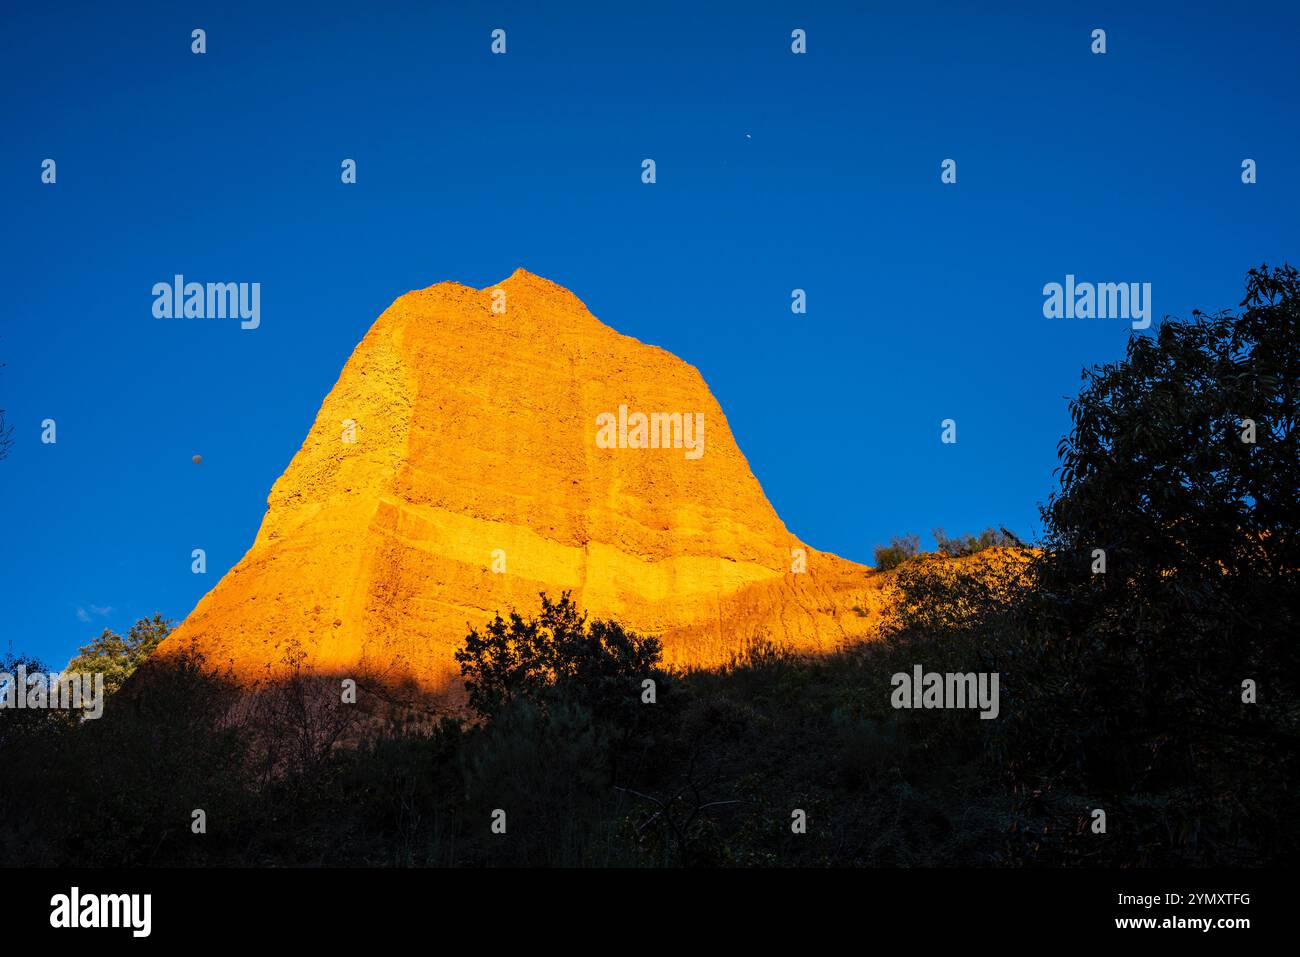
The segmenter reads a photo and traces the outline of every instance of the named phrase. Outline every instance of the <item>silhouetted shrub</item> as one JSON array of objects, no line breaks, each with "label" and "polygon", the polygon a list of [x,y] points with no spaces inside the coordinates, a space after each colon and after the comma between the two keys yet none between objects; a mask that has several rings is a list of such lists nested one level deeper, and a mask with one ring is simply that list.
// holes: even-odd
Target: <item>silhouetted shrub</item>
[{"label": "silhouetted shrub", "polygon": [[565,592],[557,603],[541,594],[541,614],[526,620],[512,610],[508,624],[499,614],[481,634],[473,628],[456,654],[471,706],[480,716],[490,718],[515,701],[526,698],[545,708],[549,702],[561,700],[586,706],[598,717],[625,721],[641,706],[645,681],[654,681],[656,686],[667,683],[668,675],[659,667],[662,651],[660,640],[625,631],[616,621],[589,621]]}]

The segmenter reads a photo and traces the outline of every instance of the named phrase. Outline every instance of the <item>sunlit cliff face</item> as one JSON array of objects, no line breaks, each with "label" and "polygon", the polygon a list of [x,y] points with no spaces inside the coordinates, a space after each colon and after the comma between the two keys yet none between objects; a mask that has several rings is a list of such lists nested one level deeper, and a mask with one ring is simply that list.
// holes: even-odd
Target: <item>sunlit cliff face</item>
[{"label": "sunlit cliff face", "polygon": [[618,333],[595,318],[574,294],[521,269],[498,285],[479,290],[449,282],[405,294],[384,311],[349,358],[296,456],[271,490],[261,529],[247,554],[202,600],[159,651],[166,655],[192,640],[215,666],[230,664],[240,677],[259,677],[282,659],[285,642],[297,638],[313,668],[344,673],[360,668],[415,680],[430,690],[457,683],[453,654],[467,630],[515,607],[526,615],[538,608],[538,593],[568,590],[593,617],[614,617],[633,630],[663,635],[667,662],[715,665],[755,636],[822,651],[866,631],[880,599],[868,569],[807,547],[784,528],[737,446],[721,409],[696,369],[669,353]]}]

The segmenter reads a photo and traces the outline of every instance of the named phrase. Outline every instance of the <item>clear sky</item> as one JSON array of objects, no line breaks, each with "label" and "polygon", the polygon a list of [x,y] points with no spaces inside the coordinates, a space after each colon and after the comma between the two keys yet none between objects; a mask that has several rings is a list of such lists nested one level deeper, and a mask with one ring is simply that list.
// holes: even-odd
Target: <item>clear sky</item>
[{"label": "clear sky", "polygon": [[[0,639],[60,667],[81,643],[157,610],[179,620],[252,543],[271,485],[293,456],[348,355],[378,314],[398,295],[448,278],[482,288],[523,267],[567,286],[614,329],[670,350],[701,369],[764,489],[791,530],[813,546],[864,562],[891,534],[974,531],[998,523],[1033,538],[1082,366],[1119,357],[1131,330],[1123,320],[1046,320],[1042,286],[1055,280],[1151,283],[1155,317],[1236,306],[1250,265],[1300,260],[1298,4],[1078,3],[971,4],[769,3],[530,3],[321,3],[276,13],[266,3],[6,4],[0,16],[0,198],[5,306],[0,323],[0,396],[17,443],[0,468]],[[261,327],[154,319],[152,286],[179,273],[199,281],[261,282]],[[208,575],[191,574],[192,548],[207,549]],[[807,315],[790,312],[792,289],[807,290]],[[507,54],[490,53],[492,29],[507,30]],[[357,184],[340,183],[342,159],[357,160]],[[940,443],[942,419],[957,420],[957,444]],[[191,30],[207,30],[207,53],[191,53]],[[807,30],[807,54],[791,53],[793,29]],[[57,421],[57,444],[41,444],[41,422]],[[1241,183],[1244,158],[1258,162],[1258,183]],[[941,183],[941,162],[957,161],[957,184]],[[640,182],[644,158],[657,161],[657,183]],[[1106,30],[1106,54],[1091,53],[1093,29]],[[57,161],[56,184],[40,181],[45,158]]]}]

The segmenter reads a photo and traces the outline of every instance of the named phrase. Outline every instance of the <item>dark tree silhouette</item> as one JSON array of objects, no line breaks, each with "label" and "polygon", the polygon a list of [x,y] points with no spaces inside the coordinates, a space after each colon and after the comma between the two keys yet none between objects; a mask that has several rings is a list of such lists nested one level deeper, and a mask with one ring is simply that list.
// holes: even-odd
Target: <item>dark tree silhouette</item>
[{"label": "dark tree silhouette", "polygon": [[482,634],[471,628],[463,648],[455,653],[473,709],[486,718],[497,713],[518,699],[531,699],[543,704],[557,695],[589,708],[600,717],[616,717],[639,708],[642,681],[649,679],[662,682],[667,676],[658,668],[662,650],[660,640],[627,632],[615,621],[589,621],[565,591],[557,603],[541,594],[541,614],[526,620],[513,611],[508,623],[498,614]]},{"label": "dark tree silhouette", "polygon": [[[1165,320],[1155,337],[1133,337],[1123,361],[1084,371],[1085,388],[1070,404],[1073,427],[1059,445],[1061,486],[1043,511],[1049,554],[1047,588],[1072,597],[1092,627],[1120,635],[1139,652],[1155,703],[1181,687],[1188,697],[1203,701],[1206,681],[1222,684],[1257,661],[1294,661],[1300,550],[1295,503],[1300,463],[1300,277],[1294,267],[1251,269],[1240,313],[1194,314],[1190,321]],[[1097,549],[1105,551],[1105,574],[1092,574]]]},{"label": "dark tree silhouette", "polygon": [[1300,467],[1300,278],[1293,267],[1251,269],[1239,311],[1166,320],[1153,336],[1133,336],[1122,361],[1084,370],[1084,388],[1070,404],[1072,429],[1059,445],[1061,487],[1043,508],[1046,553],[1039,570],[1052,672],[1075,689],[1062,714],[1084,762],[1113,768],[1115,781],[1216,780],[1213,765],[1223,765],[1223,787],[1244,762],[1276,760],[1275,774],[1296,765],[1276,747],[1295,741],[1298,715],[1294,708],[1300,662],[1295,636],[1300,619],[1300,540],[1295,499]]}]

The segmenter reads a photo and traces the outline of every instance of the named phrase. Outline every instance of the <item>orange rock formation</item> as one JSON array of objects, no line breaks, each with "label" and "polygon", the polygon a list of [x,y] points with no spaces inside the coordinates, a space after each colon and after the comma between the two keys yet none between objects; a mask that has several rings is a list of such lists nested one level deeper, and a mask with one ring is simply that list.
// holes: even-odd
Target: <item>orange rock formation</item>
[{"label": "orange rock formation", "polygon": [[[314,669],[347,673],[360,668],[413,679],[430,690],[459,684],[453,654],[468,630],[514,608],[527,615],[538,607],[537,593],[569,591],[593,617],[614,617],[633,630],[662,635],[669,663],[715,665],[756,636],[810,650],[827,650],[866,631],[881,595],[869,569],[808,547],[786,531],[731,435],[725,416],[696,369],[661,349],[620,334],[594,318],[577,296],[521,269],[499,285],[477,290],[450,281],[401,296],[380,316],[350,357],[296,456],[272,489],[261,529],[248,553],[202,600],[162,647],[163,655],[192,640],[215,663],[252,678],[279,664],[286,640],[298,638]],[[655,418],[653,435],[639,430],[637,413],[680,413],[685,435],[678,441],[676,420]],[[697,412],[703,419],[703,454],[691,449]]]}]

